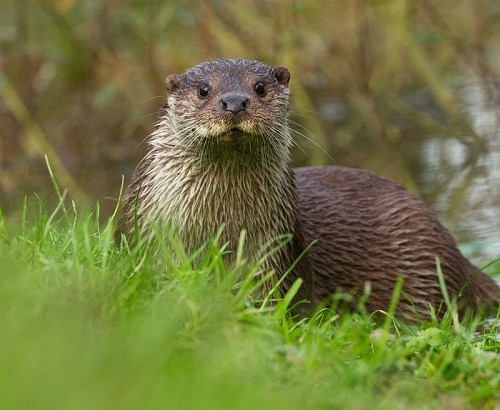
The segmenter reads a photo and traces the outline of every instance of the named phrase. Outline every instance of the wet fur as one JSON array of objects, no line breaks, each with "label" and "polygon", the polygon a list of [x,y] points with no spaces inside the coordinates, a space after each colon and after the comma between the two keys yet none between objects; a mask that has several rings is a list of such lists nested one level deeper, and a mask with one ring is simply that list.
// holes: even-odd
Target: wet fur
[{"label": "wet fur", "polygon": [[[287,117],[289,72],[281,67],[272,68],[252,60],[218,60],[196,66],[181,76],[175,75],[167,77],[168,100],[156,129],[150,139],[150,150],[134,174],[126,197],[117,233],[118,239],[123,234],[133,243],[137,226],[141,238],[152,238],[154,225],[165,227],[179,238],[189,253],[211,239],[222,225],[221,243],[228,243],[228,249],[235,249],[242,230],[247,232],[246,250],[249,259],[255,259],[263,245],[272,240],[292,234],[292,239],[284,248],[267,261],[266,268],[274,270],[278,280],[310,243],[317,241],[283,283],[281,290],[285,292],[298,276],[305,280],[298,299],[306,299],[315,304],[339,291],[362,293],[367,282],[372,289],[366,305],[370,311],[388,308],[395,282],[399,275],[404,275],[404,295],[398,305],[398,316],[411,320],[429,318],[429,303],[438,311],[443,300],[437,276],[436,257],[440,259],[448,292],[463,305],[476,309],[480,306],[498,305],[500,290],[492,279],[481,273],[458,251],[453,239],[424,203],[411,195],[398,184],[365,171],[338,167],[290,168],[289,148],[292,143]],[[221,108],[220,101],[228,94],[248,97],[248,108],[237,114],[229,113]],[[206,98],[199,96],[198,89],[202,83],[209,83],[212,93]],[[266,94],[258,97],[254,91],[255,82],[265,82]]]},{"label": "wet fur", "polygon": [[299,198],[299,211],[306,243],[318,239],[317,244],[309,251],[309,260],[313,270],[315,297],[318,301],[338,291],[363,293],[365,283],[370,283],[371,291],[365,307],[370,311],[387,308],[398,276],[404,275],[403,294],[398,306],[398,312],[401,317],[425,319],[429,318],[429,304],[442,314],[446,309],[437,275],[436,256],[439,260],[450,297],[456,297],[460,307],[497,306],[500,293],[494,281],[469,262],[459,251],[452,237],[426,205],[395,182],[362,170],[340,167],[309,167],[295,169]]}]

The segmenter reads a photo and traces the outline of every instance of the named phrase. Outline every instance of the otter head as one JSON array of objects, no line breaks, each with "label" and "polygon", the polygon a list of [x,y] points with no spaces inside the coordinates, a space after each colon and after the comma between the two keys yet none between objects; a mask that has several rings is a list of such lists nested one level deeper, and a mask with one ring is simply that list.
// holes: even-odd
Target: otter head
[{"label": "otter head", "polygon": [[256,61],[248,60],[217,60],[215,61],[202,63],[188,70],[183,75],[169,75],[166,80],[168,95],[166,110],[172,121],[175,132],[178,139],[177,143],[205,158],[214,161],[236,159],[240,164],[246,160],[250,161],[269,156],[273,153],[287,159],[291,137],[288,130],[289,71],[283,67],[270,67]]}]

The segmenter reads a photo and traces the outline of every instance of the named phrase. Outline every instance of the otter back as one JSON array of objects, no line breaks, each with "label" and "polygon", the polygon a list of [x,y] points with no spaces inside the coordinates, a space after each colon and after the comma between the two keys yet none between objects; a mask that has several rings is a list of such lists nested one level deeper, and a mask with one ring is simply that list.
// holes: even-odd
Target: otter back
[{"label": "otter back", "polygon": [[316,298],[321,299],[339,290],[362,293],[367,282],[372,290],[365,306],[371,311],[387,308],[397,277],[404,275],[403,290],[412,300],[408,304],[403,297],[399,304],[398,310],[401,316],[427,318],[429,314],[428,304],[438,308],[443,299],[437,276],[436,257],[440,263],[448,291],[465,305],[476,307],[489,304],[496,305],[500,296],[498,287],[490,277],[482,273],[461,254],[451,236],[427,206],[420,200],[414,197],[399,184],[366,171],[341,167],[309,167],[295,169],[299,199],[299,212],[306,242],[317,240],[316,245],[310,250],[309,259],[314,271]]}]

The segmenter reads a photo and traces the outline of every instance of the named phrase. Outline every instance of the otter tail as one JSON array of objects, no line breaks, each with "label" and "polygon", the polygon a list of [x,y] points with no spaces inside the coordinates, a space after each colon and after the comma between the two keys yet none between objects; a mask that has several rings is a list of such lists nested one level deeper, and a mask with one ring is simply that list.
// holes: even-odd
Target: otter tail
[{"label": "otter tail", "polygon": [[462,294],[467,300],[469,305],[475,308],[475,310],[495,314],[500,306],[500,287],[491,277],[484,273],[479,271],[474,267],[475,271],[470,282]]}]

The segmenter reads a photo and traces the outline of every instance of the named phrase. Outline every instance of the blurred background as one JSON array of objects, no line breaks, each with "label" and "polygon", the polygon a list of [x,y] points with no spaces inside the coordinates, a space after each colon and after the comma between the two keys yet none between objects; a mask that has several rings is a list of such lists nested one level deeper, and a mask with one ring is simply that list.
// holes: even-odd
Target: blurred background
[{"label": "blurred background", "polygon": [[6,215],[20,213],[25,196],[39,195],[47,207],[57,200],[43,156],[47,155],[57,180],[80,209],[91,209],[99,201],[102,215],[110,216],[124,175],[126,181],[148,146],[144,141],[152,129],[159,109],[165,102],[164,78],[171,73],[179,73],[199,62],[219,58],[248,58],[288,67],[292,75],[292,119],[297,132],[293,156],[295,165],[336,164],[367,169],[397,180],[429,204],[476,262],[482,264],[500,256],[500,2],[494,0],[347,0],[312,1],[272,0],[194,1],[166,0],[0,0],[0,205]]}]

